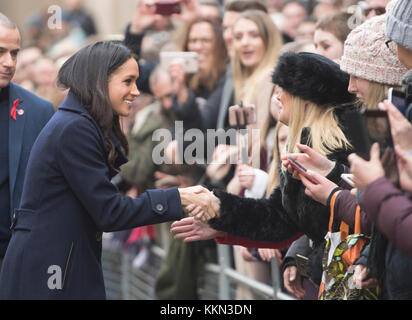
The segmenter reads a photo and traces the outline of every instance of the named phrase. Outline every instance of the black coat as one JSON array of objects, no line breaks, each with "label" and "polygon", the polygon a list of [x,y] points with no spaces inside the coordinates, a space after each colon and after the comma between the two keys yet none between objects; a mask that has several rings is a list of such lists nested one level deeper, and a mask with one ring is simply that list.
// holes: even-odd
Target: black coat
[{"label": "black coat", "polygon": [[[110,181],[115,172],[108,166],[107,159],[108,151],[102,133],[97,124],[73,94],[69,93],[67,98],[39,135],[30,155],[20,209],[15,210],[12,227],[12,236],[3,263],[0,279],[0,299],[105,299],[105,291],[101,264],[102,232],[110,232],[179,219],[183,216],[178,189],[160,190],[149,190],[136,199],[121,196],[118,190]],[[120,152],[115,166],[119,166],[127,160]]]},{"label": "black coat", "polygon": [[[273,191],[268,199],[256,199],[242,198],[225,192],[221,190],[215,190],[214,192],[221,202],[219,219],[210,220],[210,225],[214,228],[241,237],[249,238],[256,241],[284,242],[302,231],[313,241],[314,249],[309,258],[309,266],[311,264],[312,278],[316,283],[320,283],[321,269],[321,261],[324,245],[324,238],[327,232],[330,214],[329,208],[312,199],[305,194],[305,187],[300,180],[294,179],[288,171],[284,172],[279,169],[280,177],[279,186]],[[338,150],[327,157],[330,159],[336,161],[336,165],[327,178],[337,184],[340,180],[340,175],[344,169],[342,164],[347,164],[347,158],[352,150]],[[346,110],[338,114],[342,129],[345,130],[345,124]],[[307,140],[310,128],[304,128],[301,143],[307,144]],[[333,230],[338,230],[338,223],[333,223]]]}]

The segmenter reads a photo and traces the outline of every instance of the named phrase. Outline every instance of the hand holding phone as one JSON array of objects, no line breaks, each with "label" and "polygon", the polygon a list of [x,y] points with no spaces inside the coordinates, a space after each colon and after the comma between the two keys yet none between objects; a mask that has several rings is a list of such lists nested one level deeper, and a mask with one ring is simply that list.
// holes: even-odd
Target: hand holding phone
[{"label": "hand holding phone", "polygon": [[402,114],[405,115],[405,109],[406,95],[404,92],[396,90],[393,88],[389,88],[388,93],[388,101],[395,105]]},{"label": "hand holding phone", "polygon": [[159,0],[154,2],[156,7],[155,13],[158,14],[166,16],[170,16],[173,14],[177,14],[181,13],[181,0]]},{"label": "hand holding phone", "polygon": [[396,161],[396,156],[394,150],[394,144],[392,138],[391,128],[387,111],[379,110],[364,110],[360,112],[353,112],[348,115],[348,126],[351,137],[349,139],[352,143],[357,154],[365,160],[370,161],[370,155],[372,151],[371,147],[374,143],[378,143],[380,154],[378,155],[385,171],[385,175],[395,186],[399,186],[399,176]]},{"label": "hand holding phone", "polygon": [[183,67],[184,72],[190,74],[197,73],[199,68],[198,63],[198,54],[195,52],[181,52],[179,51],[175,52],[171,52],[165,51],[160,53],[160,62],[163,67],[167,69],[171,63],[181,63]]},{"label": "hand holding phone", "polygon": [[341,176],[342,180],[343,180],[349,185],[354,188],[355,186],[354,182],[353,181],[353,174],[341,174]]},{"label": "hand holding phone", "polygon": [[307,174],[307,169],[297,161],[291,157],[289,156],[288,158],[289,162],[295,170],[299,171],[297,172],[303,175],[310,181],[315,184],[317,184],[319,183]]},{"label": "hand holding phone", "polygon": [[305,194],[310,197],[314,200],[324,205],[327,205],[327,201],[332,191],[338,187],[336,184],[320,174],[316,172],[310,170],[301,175],[302,184],[306,187]]},{"label": "hand holding phone", "polygon": [[245,126],[256,123],[256,109],[255,105],[249,105],[243,106],[243,104],[241,101],[240,105],[235,105],[230,107],[228,112],[229,114],[229,122],[230,126],[235,127],[233,128],[242,129],[247,127]]}]

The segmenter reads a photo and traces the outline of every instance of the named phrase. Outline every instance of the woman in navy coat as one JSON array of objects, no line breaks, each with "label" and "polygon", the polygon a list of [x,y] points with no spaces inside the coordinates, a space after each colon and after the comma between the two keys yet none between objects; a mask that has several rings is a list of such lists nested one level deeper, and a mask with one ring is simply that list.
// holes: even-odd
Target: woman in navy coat
[{"label": "woman in navy coat", "polygon": [[[59,73],[59,84],[70,90],[66,99],[42,131],[33,146],[28,165],[20,208],[15,210],[12,225],[12,237],[5,256],[0,276],[0,299],[105,299],[105,290],[101,265],[102,233],[115,231],[180,219],[182,215],[182,208],[191,202],[191,194],[201,190],[201,186],[183,189],[149,190],[136,199],[121,196],[118,190],[110,181],[120,166],[127,161],[127,142],[120,129],[119,116],[128,116],[133,99],[139,95],[136,83],[139,73],[137,64],[130,51],[124,46],[108,42],[99,42],[90,45],[79,51],[64,64]],[[204,206],[211,205],[205,199]]]}]

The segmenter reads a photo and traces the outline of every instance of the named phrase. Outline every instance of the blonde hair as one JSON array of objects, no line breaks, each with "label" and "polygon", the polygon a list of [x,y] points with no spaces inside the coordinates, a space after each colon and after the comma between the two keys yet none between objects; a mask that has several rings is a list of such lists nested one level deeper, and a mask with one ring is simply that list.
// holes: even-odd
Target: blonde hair
[{"label": "blonde hair", "polygon": [[280,32],[268,15],[261,11],[257,10],[249,10],[242,13],[237,19],[234,25],[241,19],[246,19],[254,22],[257,26],[265,47],[264,56],[256,67],[252,69],[245,68],[241,63],[238,53],[236,51],[232,62],[233,72],[233,80],[235,91],[235,102],[239,104],[241,100],[245,104],[254,104],[259,88],[259,84],[264,76],[273,69],[277,62],[282,45],[282,38]]},{"label": "blonde hair", "polygon": [[308,127],[310,130],[307,143],[317,152],[324,156],[327,156],[339,149],[347,149],[352,147],[350,143],[339,126],[338,120],[334,111],[335,107],[320,106],[312,102],[308,102],[296,96],[292,96],[292,101],[291,112],[289,118],[289,133],[287,143],[287,153],[294,153],[301,152],[297,149],[296,144],[301,142],[303,128]]},{"label": "blonde hair", "polygon": [[363,102],[365,108],[370,109],[378,109],[378,104],[387,98],[389,88],[392,87],[396,90],[401,90],[401,86],[396,86],[384,84],[368,80],[369,82],[369,87],[364,103]]},{"label": "blonde hair", "polygon": [[272,161],[269,168],[268,175],[268,182],[266,192],[266,197],[269,197],[273,190],[279,185],[280,179],[278,169],[281,163],[281,155],[283,150],[280,150],[279,145],[279,137],[280,129],[287,126],[280,122],[278,122],[275,128],[274,137],[274,141],[273,156]]}]

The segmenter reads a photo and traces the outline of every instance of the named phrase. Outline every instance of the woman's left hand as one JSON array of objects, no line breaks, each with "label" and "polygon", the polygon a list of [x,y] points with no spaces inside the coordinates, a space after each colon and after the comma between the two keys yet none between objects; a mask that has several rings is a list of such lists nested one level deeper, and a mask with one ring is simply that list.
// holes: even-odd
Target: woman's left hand
[{"label": "woman's left hand", "polygon": [[175,234],[175,239],[182,239],[186,242],[190,242],[202,240],[207,240],[212,239],[219,236],[223,236],[225,234],[210,227],[207,223],[199,221],[193,217],[188,217],[175,222],[174,222],[171,227],[170,231]]},{"label": "woman's left hand", "polygon": [[353,175],[353,180],[357,189],[361,190],[365,190],[366,186],[378,179],[385,176],[385,172],[380,160],[380,152],[378,143],[374,143],[371,148],[370,153],[370,160],[366,161],[354,153],[349,156],[348,159],[351,166],[350,171]]},{"label": "woman's left hand", "polygon": [[322,175],[316,172],[308,170],[305,174],[300,173],[299,175],[302,182],[306,186],[305,194],[321,204],[325,205],[327,204],[327,200],[329,196],[333,189],[337,188],[337,185]]}]

